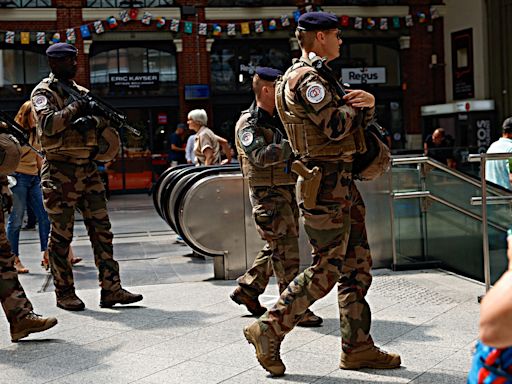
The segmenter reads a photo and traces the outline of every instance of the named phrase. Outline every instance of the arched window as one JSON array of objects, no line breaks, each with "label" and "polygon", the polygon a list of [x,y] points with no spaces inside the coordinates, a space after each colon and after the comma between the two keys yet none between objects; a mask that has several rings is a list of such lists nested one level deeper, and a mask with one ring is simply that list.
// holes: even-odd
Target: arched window
[{"label": "arched window", "polygon": [[[97,47],[91,56],[90,63],[90,71],[91,89],[102,95],[117,96],[154,95],[167,95],[176,91],[177,83],[177,73],[176,56],[174,52],[157,48],[139,47],[122,47],[112,48],[112,45]],[[150,74],[155,75],[156,80],[142,85],[140,87],[118,86],[112,81],[112,75],[119,75],[121,74]]]}]

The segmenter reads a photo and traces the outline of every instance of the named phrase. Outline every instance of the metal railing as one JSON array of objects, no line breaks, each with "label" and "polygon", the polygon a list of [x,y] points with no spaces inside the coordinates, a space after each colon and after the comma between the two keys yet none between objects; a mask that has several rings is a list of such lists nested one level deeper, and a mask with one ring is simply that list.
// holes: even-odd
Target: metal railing
[{"label": "metal railing", "polygon": [[468,158],[468,162],[480,162],[481,188],[481,198],[473,197],[470,202],[475,205],[481,205],[482,219],[482,234],[483,244],[484,266],[484,278],[487,293],[490,288],[490,282],[491,278],[490,273],[490,257],[488,231],[488,218],[487,205],[489,200],[494,204],[509,204],[512,200],[512,196],[500,196],[499,198],[487,197],[486,164],[488,160],[507,160],[511,157],[511,153],[484,153],[469,155]]},{"label": "metal railing", "polygon": [[[490,287],[490,261],[488,231],[488,225],[500,231],[507,231],[506,227],[488,221],[487,208],[487,204],[510,204],[512,201],[512,190],[509,195],[502,196],[508,192],[493,186],[488,186],[486,181],[485,164],[487,160],[496,160],[507,159],[511,157],[510,153],[506,154],[485,154],[469,155],[468,160],[471,162],[481,162],[481,181],[476,180],[462,173],[452,169],[441,163],[425,156],[409,157],[394,157],[392,160],[392,165],[417,165],[422,178],[420,191],[393,193],[393,172],[389,172],[390,204],[392,230],[391,228],[392,238],[393,265],[397,265],[397,258],[396,241],[394,231],[394,200],[409,199],[419,199],[435,201],[456,211],[466,216],[481,222],[482,226],[484,272],[484,278],[487,292]],[[429,169],[438,169],[458,179],[481,189],[481,197],[477,196],[472,197],[470,203],[472,206],[478,205],[482,205],[482,214],[480,216],[464,208],[431,193],[426,187],[425,176]],[[429,252],[426,248],[426,221],[425,216],[422,216],[422,222],[423,254],[425,255]],[[488,196],[488,192],[494,194],[500,196]]]}]

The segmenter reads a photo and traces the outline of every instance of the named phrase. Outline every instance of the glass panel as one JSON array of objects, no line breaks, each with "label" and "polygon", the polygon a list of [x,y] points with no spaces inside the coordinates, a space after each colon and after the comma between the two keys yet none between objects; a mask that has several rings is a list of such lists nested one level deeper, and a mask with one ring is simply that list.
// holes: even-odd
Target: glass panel
[{"label": "glass panel", "polygon": [[[419,199],[412,199],[408,200],[397,200],[393,201],[394,215],[395,244],[397,253],[397,264],[407,264],[413,262],[423,261],[422,219]],[[412,165],[393,167],[393,193],[419,191],[420,189],[420,180],[416,166]]]},{"label": "glass panel", "polygon": [[50,72],[46,56],[40,53],[25,51],[25,84],[35,84],[39,83],[42,79],[48,76]]},{"label": "glass panel", "polygon": [[[481,188],[471,184],[440,170],[435,169],[427,174],[426,181],[426,189],[434,195],[442,198],[458,206],[481,216],[481,205],[474,206],[470,203],[472,197],[481,195]],[[488,205],[488,221],[494,223],[501,225],[509,221],[511,217],[510,205]],[[488,196],[496,196],[497,194],[492,189],[488,189]]]},{"label": "glass panel", "polygon": [[168,52],[152,49],[148,49],[148,72],[158,72],[160,76],[160,81],[177,82],[177,75],[176,60],[175,56]]},{"label": "glass panel", "polygon": [[8,87],[14,85],[20,84],[24,84],[24,77],[23,70],[24,72],[23,59],[23,51],[11,50],[2,50],[0,58],[1,59],[0,66],[0,74],[3,76],[0,76],[0,86],[4,87]]},{"label": "glass panel", "polygon": [[377,49],[376,56],[377,59],[376,66],[386,68],[386,86],[396,86],[400,85],[400,63],[399,54],[398,50],[388,47],[380,45],[377,45],[376,48]]},{"label": "glass panel", "polygon": [[5,0],[0,4],[2,8],[3,7],[16,7],[20,8],[29,7],[34,8],[47,7],[51,7],[51,0]]},{"label": "glass panel", "polygon": [[[118,48],[96,54],[90,59],[91,75],[91,84],[93,89],[100,96],[113,95],[124,96],[137,94],[138,95],[175,95],[177,92],[177,71],[175,54],[169,52],[156,49],[150,49],[139,47],[131,47],[127,48]],[[159,85],[158,89],[111,89],[109,82],[109,74],[126,73],[149,73],[147,72],[159,73]]]},{"label": "glass panel", "polygon": [[236,72],[235,68],[236,62],[234,49],[225,48],[212,51],[211,58],[211,73],[212,89],[219,91],[230,91],[236,89]]},{"label": "glass panel", "polygon": [[350,44],[350,58],[353,65],[363,67],[373,66],[374,61],[373,56],[373,44]]},{"label": "glass panel", "polygon": [[142,73],[147,72],[147,65],[146,48],[138,47],[132,47],[128,48],[121,48],[118,50],[119,54],[119,73]]}]

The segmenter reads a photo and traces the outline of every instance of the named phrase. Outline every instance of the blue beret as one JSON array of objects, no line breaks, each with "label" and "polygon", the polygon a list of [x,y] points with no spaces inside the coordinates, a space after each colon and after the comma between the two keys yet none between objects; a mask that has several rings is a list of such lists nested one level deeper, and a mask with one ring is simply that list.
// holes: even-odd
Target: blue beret
[{"label": "blue beret", "polygon": [[299,17],[297,29],[305,31],[318,31],[325,30],[334,29],[338,28],[338,18],[333,14],[325,12],[310,12],[303,14]]},{"label": "blue beret", "polygon": [[62,58],[70,56],[76,56],[78,52],[77,48],[74,47],[74,46],[67,43],[58,43],[51,45],[46,51],[46,53],[47,57],[52,58]]},{"label": "blue beret", "polygon": [[277,78],[283,74],[280,70],[274,68],[268,67],[257,67],[256,69],[256,73],[262,80],[271,81],[275,81]]}]

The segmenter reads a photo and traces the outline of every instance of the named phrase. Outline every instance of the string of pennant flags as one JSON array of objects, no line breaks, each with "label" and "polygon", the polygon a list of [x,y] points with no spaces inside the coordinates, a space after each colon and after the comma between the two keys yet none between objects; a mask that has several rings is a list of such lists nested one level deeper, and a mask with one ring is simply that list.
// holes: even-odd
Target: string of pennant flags
[{"label": "string of pennant flags", "polygon": [[[62,31],[52,32],[43,31],[37,32],[13,31],[0,31],[0,42],[13,45],[18,39],[21,44],[30,44],[34,42],[40,45],[52,44],[63,41],[72,44],[76,44],[77,32],[85,40],[92,39],[93,33],[98,35],[116,29],[121,25],[132,23],[139,20],[145,26],[153,26],[160,30],[165,30],[175,33],[193,34],[195,32],[201,36],[221,37],[224,33],[228,36],[259,34],[268,31],[273,31],[285,29],[291,26],[292,22],[296,24],[302,12],[298,10],[294,11],[292,15],[282,15],[275,18],[236,22],[209,23],[189,21],[173,18],[168,20],[161,16],[153,16],[152,12],[146,11],[139,15],[139,8],[134,8],[120,11],[118,17],[111,16],[104,20],[99,20],[76,27],[66,29]],[[409,14],[404,17],[397,16],[383,17],[355,17],[344,15],[339,16],[340,27],[346,29],[365,30],[377,30],[386,31],[392,29],[410,28],[417,24],[428,24],[433,20],[440,17],[437,7],[432,6],[428,13],[421,12],[414,14]],[[35,41],[33,38],[35,32]]]}]

